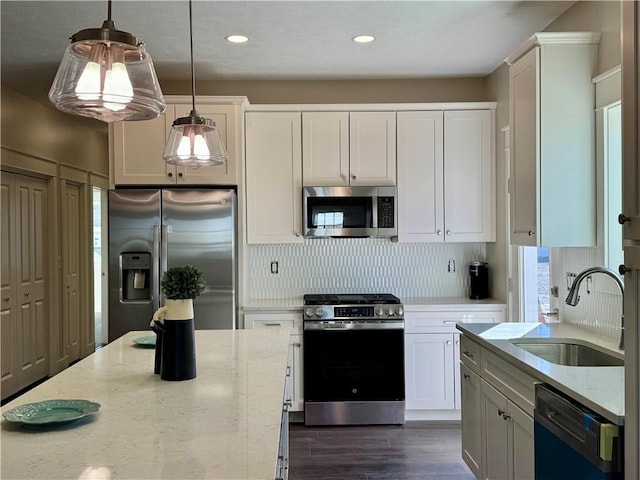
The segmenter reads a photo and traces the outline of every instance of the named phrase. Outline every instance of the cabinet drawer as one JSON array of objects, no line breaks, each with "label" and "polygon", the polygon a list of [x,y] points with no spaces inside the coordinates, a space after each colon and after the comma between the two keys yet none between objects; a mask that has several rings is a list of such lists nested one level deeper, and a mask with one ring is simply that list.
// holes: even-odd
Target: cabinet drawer
[{"label": "cabinet drawer", "polygon": [[498,310],[478,311],[451,311],[407,312],[405,307],[405,328],[408,333],[458,333],[455,327],[457,323],[496,323],[504,321],[504,314],[502,309]]},{"label": "cabinet drawer", "polygon": [[535,386],[536,380],[519,369],[511,365],[506,361],[489,351],[485,349],[482,354],[482,368],[481,377],[487,381],[506,396],[510,400],[531,416],[533,417],[535,401]]},{"label": "cabinet drawer", "polygon": [[481,374],[481,355],[482,349],[480,345],[463,335],[460,340],[460,358],[463,364],[479,375]]},{"label": "cabinet drawer", "polygon": [[248,313],[244,315],[245,328],[249,329],[264,328],[286,328],[302,332],[302,317],[301,313],[295,312],[286,312],[281,314],[277,313]]}]

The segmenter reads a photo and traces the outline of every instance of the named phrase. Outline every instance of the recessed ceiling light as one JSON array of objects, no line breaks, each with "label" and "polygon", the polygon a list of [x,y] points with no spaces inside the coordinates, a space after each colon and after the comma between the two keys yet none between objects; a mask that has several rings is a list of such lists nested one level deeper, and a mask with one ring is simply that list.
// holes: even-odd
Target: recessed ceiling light
[{"label": "recessed ceiling light", "polygon": [[357,35],[352,38],[353,41],[359,43],[369,43],[374,41],[375,37],[372,35]]},{"label": "recessed ceiling light", "polygon": [[245,43],[249,41],[249,37],[248,37],[244,35],[232,34],[234,35],[229,35],[225,37],[226,40],[231,43]]}]

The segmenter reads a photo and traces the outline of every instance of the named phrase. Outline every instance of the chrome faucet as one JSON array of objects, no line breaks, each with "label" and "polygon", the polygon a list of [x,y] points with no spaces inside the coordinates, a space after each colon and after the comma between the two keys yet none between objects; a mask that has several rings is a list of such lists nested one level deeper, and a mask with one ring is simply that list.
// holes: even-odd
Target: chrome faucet
[{"label": "chrome faucet", "polygon": [[[580,300],[579,291],[580,286],[584,279],[596,273],[601,273],[609,276],[614,279],[621,292],[623,309],[624,309],[624,287],[620,276],[614,271],[604,267],[590,267],[579,273],[574,280],[566,298],[565,303],[571,306],[576,306]],[[619,347],[620,350],[624,350],[624,313],[621,314],[621,333]]]}]

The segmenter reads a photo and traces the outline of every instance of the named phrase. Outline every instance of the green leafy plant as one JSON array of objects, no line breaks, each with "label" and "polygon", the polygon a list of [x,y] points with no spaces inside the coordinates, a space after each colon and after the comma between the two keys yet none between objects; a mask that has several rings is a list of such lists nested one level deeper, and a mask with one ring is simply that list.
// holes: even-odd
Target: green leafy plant
[{"label": "green leafy plant", "polygon": [[165,271],[161,280],[161,288],[163,293],[167,299],[194,299],[204,291],[206,283],[202,271],[191,265],[180,266],[172,267]]}]

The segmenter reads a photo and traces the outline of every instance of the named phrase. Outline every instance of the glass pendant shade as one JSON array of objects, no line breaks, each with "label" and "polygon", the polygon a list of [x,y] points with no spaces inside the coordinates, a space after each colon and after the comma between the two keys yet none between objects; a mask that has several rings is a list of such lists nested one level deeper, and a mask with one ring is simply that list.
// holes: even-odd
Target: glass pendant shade
[{"label": "glass pendant shade", "polygon": [[192,109],[188,117],[181,117],[174,121],[164,153],[163,158],[167,163],[177,165],[189,167],[196,169],[203,167],[223,164],[227,159],[227,153],[220,137],[216,124],[212,120],[200,117],[195,108],[195,73],[193,55],[193,37],[192,0],[189,0],[189,20],[190,42],[192,98]]},{"label": "glass pendant shade", "polygon": [[136,37],[128,33],[116,30],[114,23],[107,19],[100,28],[82,30],[71,37],[71,43],[66,50],[49,93],[49,98],[61,111],[97,119],[106,122],[153,119],[165,110],[165,103],[153,65],[151,57]]},{"label": "glass pendant shade", "polygon": [[203,167],[223,164],[227,159],[227,153],[221,139],[215,123],[209,119],[200,117],[196,111],[192,110],[189,117],[183,117],[176,119],[173,123],[163,157],[167,163],[177,165],[190,167],[196,169]]}]

